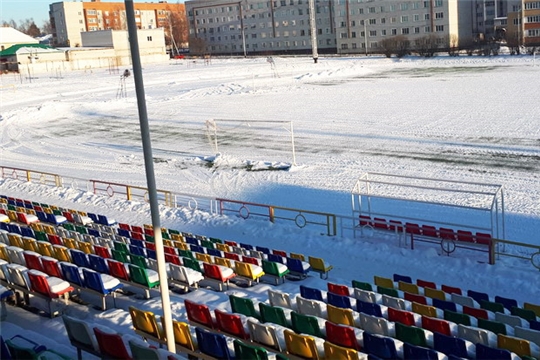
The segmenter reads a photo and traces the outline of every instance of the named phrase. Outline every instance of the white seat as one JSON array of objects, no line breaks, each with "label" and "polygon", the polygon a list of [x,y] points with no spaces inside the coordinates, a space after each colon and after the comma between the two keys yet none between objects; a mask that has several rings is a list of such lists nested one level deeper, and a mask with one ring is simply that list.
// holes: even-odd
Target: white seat
[{"label": "white seat", "polygon": [[353,297],[359,300],[366,302],[373,303],[382,304],[382,294],[377,293],[372,291],[363,290],[363,289],[354,288]]},{"label": "white seat", "polygon": [[269,289],[268,292],[268,298],[271,306],[277,306],[292,309],[292,305],[290,297],[291,296],[287,293],[282,292],[275,290]]},{"label": "white seat", "polygon": [[24,266],[17,264],[12,263],[5,265],[9,275],[9,279],[10,283],[19,286],[28,290],[30,290],[30,283],[27,274],[28,269]]},{"label": "white seat", "polygon": [[24,249],[18,247],[12,246],[6,246],[6,251],[11,263],[14,263],[26,266],[26,262],[23,255]]},{"label": "white seat", "polygon": [[377,334],[391,337],[395,337],[395,323],[388,320],[384,318],[373,316],[362,313],[360,313],[360,322],[361,328],[369,333]]},{"label": "white seat", "polygon": [[184,285],[188,286],[192,286],[197,285],[200,281],[204,279],[204,277],[201,273],[197,271],[187,267],[174,264],[171,263],[169,266],[170,270],[170,275],[171,279],[176,281]]},{"label": "white seat", "polygon": [[256,319],[251,317],[247,319],[247,324],[249,329],[250,337],[253,342],[258,343],[277,350],[281,352],[285,350],[286,346],[283,333],[287,328],[276,324],[268,323],[262,324]]},{"label": "white seat", "polygon": [[467,326],[458,323],[458,335],[459,337],[469,341],[474,344],[480,343],[487,346],[492,347],[497,347],[497,335],[491,331],[475,327]]},{"label": "white seat", "polygon": [[395,309],[410,311],[412,310],[412,304],[410,301],[400,298],[398,298],[386,295],[382,295],[382,304],[388,307],[391,307]]},{"label": "white seat", "polygon": [[514,332],[515,336],[529,341],[534,343],[539,346],[540,346],[540,331],[538,330],[531,329],[518,326],[514,328]]},{"label": "white seat", "polygon": [[0,222],[9,223],[10,221],[10,220],[8,216],[4,214],[0,214]]},{"label": "white seat", "polygon": [[89,325],[84,321],[65,315],[63,315],[62,318],[71,344],[77,348],[78,356],[79,359],[82,358],[81,352],[82,350],[86,351],[95,355],[99,355],[99,347],[93,331]]},{"label": "white seat", "polygon": [[93,221],[90,217],[86,216],[83,216],[78,213],[74,213],[73,216],[74,221],[78,224],[84,225],[85,226],[89,224],[93,223]]},{"label": "white seat", "polygon": [[297,295],[296,299],[296,303],[297,311],[301,314],[314,316],[326,319],[327,318],[326,303],[318,300],[306,299],[299,295]]},{"label": "white seat", "polygon": [[504,323],[513,327],[519,326],[520,327],[527,327],[529,323],[525,320],[517,316],[496,312],[494,315],[495,316],[495,320]]},{"label": "white seat", "polygon": [[[0,242],[5,244],[8,245],[9,245],[8,231],[3,229],[0,229]],[[5,216],[7,216],[8,215],[3,215]],[[2,215],[4,214],[0,214]]]}]

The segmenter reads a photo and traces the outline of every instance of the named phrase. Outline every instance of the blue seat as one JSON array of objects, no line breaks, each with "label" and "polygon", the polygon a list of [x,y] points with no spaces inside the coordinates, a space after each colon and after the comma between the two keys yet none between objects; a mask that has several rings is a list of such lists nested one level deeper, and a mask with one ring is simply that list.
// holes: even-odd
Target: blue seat
[{"label": "blue seat", "polygon": [[14,223],[8,223],[7,225],[8,229],[7,230],[12,233],[21,234],[21,229],[19,225]]},{"label": "blue seat", "polygon": [[125,229],[118,228],[117,230],[117,234],[121,236],[130,238],[131,236],[131,234],[129,230]]},{"label": "blue seat", "polygon": [[151,259],[157,260],[157,258],[156,251],[151,249],[146,249],[147,257]]},{"label": "blue seat", "polygon": [[88,234],[95,237],[101,237],[101,235],[100,231],[92,228],[88,228]]},{"label": "blue seat", "polygon": [[340,295],[329,292],[327,292],[327,300],[328,304],[341,308],[353,309],[352,308],[351,300],[349,296]]},{"label": "blue seat", "polygon": [[518,307],[518,305],[517,300],[509,298],[507,298],[499,296],[495,296],[495,302],[498,303],[502,304],[504,307],[505,308],[511,311],[513,307]]},{"label": "blue seat", "polygon": [[98,219],[97,223],[103,225],[107,226],[111,226],[116,224],[116,221],[114,220],[109,219],[104,215],[98,215]]},{"label": "blue seat", "polygon": [[448,336],[437,332],[433,332],[434,338],[434,344],[433,348],[437,351],[441,352],[447,355],[453,355],[457,357],[465,358],[469,358],[469,353],[468,355],[466,343],[464,339],[457,337]]},{"label": "blue seat", "polygon": [[82,277],[77,266],[73,264],[65,262],[60,262],[60,266],[63,277],[63,279],[74,285],[78,287],[85,287],[85,285]]},{"label": "blue seat", "polygon": [[35,234],[32,228],[28,227],[21,227],[21,234],[22,236],[35,238]]},{"label": "blue seat", "polygon": [[223,255],[221,251],[217,249],[215,249],[207,248],[206,252],[208,253],[206,254],[216,257],[223,257]]},{"label": "blue seat", "polygon": [[308,272],[309,272],[310,268],[304,268],[303,263],[301,260],[293,258],[287,257],[286,264],[290,272],[296,274],[296,275],[307,276]]},{"label": "blue seat", "polygon": [[201,328],[197,327],[195,328],[198,347],[201,352],[214,358],[219,359],[227,360],[231,360],[234,358],[231,355],[227,345],[227,341],[224,335],[216,333],[210,332]]},{"label": "blue seat", "polygon": [[0,228],[1,230],[10,231],[8,230],[9,226],[8,228],[8,223],[0,222]]},{"label": "blue seat", "polygon": [[282,256],[270,253],[270,254],[267,255],[267,260],[273,262],[275,262],[283,264],[286,262]]},{"label": "blue seat", "polygon": [[91,218],[94,223],[99,223],[98,216],[97,214],[91,213],[89,213],[88,211],[87,216]]},{"label": "blue seat", "polygon": [[366,302],[357,299],[356,303],[357,311],[368,315],[380,317],[383,317],[382,310],[379,304]]},{"label": "blue seat", "polygon": [[255,250],[255,247],[253,245],[245,243],[239,243],[240,247],[241,247],[248,250]]},{"label": "blue seat", "polygon": [[129,252],[134,255],[142,256],[146,257],[146,253],[145,248],[130,244],[129,247]]},{"label": "blue seat", "polygon": [[403,281],[401,282],[409,283],[413,284],[411,277],[397,274],[393,274],[393,281],[396,282]]},{"label": "blue seat", "polygon": [[90,269],[91,269],[99,273],[102,273],[109,274],[109,269],[106,260],[100,256],[93,254],[88,254],[88,260],[90,265]]},{"label": "blue seat", "polygon": [[131,238],[129,242],[130,244],[131,245],[142,248],[145,248],[145,242],[141,240],[137,239],[133,239]]},{"label": "blue seat", "polygon": [[190,249],[192,252],[205,253],[204,247],[203,247],[199,245],[190,244]]},{"label": "blue seat", "polygon": [[300,285],[300,293],[303,298],[308,299],[315,300],[324,301],[323,298],[322,291],[319,289],[309,287],[302,285]]},{"label": "blue seat", "polygon": [[540,331],[540,321],[538,321],[530,320],[529,323],[530,329],[536,330]]},{"label": "blue seat", "polygon": [[48,222],[47,219],[46,213],[41,211],[36,211],[36,215],[41,222]]},{"label": "blue seat", "polygon": [[267,255],[271,253],[270,249],[267,247],[260,246],[256,246],[256,250],[261,252]]},{"label": "blue seat", "polygon": [[432,298],[432,305],[437,308],[444,310],[448,310],[450,311],[457,312],[457,308],[456,303],[452,302],[453,301],[448,301],[435,298]]},{"label": "blue seat", "polygon": [[60,225],[67,221],[66,217],[60,216],[57,217],[57,215],[51,213],[47,213],[46,216],[46,222],[47,222],[54,225]]},{"label": "blue seat", "polygon": [[91,268],[90,263],[88,257],[88,255],[82,251],[74,249],[69,249],[71,257],[73,263],[78,266],[81,267]]},{"label": "blue seat", "polygon": [[186,244],[187,243],[193,245],[200,245],[200,243],[198,239],[193,237],[185,237]]},{"label": "blue seat", "polygon": [[403,353],[404,357],[404,360],[439,360],[439,353],[435,350],[423,347],[412,345],[408,343],[404,343]]},{"label": "blue seat", "polygon": [[489,301],[489,297],[488,294],[471,290],[468,290],[467,292],[467,296],[472,298],[478,302],[479,304],[481,300]]},{"label": "blue seat", "polygon": [[476,346],[476,359],[479,360],[512,360],[512,354],[509,350],[494,348],[478,343]]},{"label": "blue seat", "polygon": [[363,338],[364,346],[363,351],[369,354],[379,357],[383,359],[397,359],[398,356],[393,338],[374,334],[370,334],[367,332],[363,332]]}]

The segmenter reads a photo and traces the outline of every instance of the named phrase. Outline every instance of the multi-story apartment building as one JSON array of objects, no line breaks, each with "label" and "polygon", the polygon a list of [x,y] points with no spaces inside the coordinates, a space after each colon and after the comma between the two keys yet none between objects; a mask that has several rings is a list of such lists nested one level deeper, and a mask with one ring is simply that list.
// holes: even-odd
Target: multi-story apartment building
[{"label": "multi-story apartment building", "polygon": [[[81,46],[81,32],[101,30],[123,30],[127,29],[125,6],[124,2],[101,2],[101,0],[92,0],[88,2],[78,2],[66,1],[53,3],[49,5],[50,22],[53,29],[53,46]],[[185,20],[185,9],[184,4],[161,1],[157,3],[134,3],[136,21],[138,29],[153,29],[163,27],[167,35],[170,30],[171,14]],[[187,25],[184,30],[187,38]]]},{"label": "multi-story apartment building", "polygon": [[[245,0],[238,1],[222,0],[193,0],[185,3],[189,26],[190,36],[190,49],[193,50],[193,43],[199,43],[201,48],[198,52],[203,52],[215,54],[250,54],[281,53],[308,53],[312,50],[309,16],[309,5],[308,0]],[[336,40],[334,32],[334,0],[315,0],[315,15],[317,26],[317,47],[320,52],[336,52]]]},{"label": "multi-story apartment building", "polygon": [[515,0],[509,10],[506,32],[507,41],[513,46],[540,46],[540,0]]}]

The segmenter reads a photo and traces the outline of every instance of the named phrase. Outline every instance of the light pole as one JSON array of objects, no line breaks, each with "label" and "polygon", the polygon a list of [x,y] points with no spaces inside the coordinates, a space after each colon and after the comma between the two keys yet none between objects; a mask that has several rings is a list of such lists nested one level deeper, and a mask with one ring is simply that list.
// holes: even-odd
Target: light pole
[{"label": "light pole", "polygon": [[317,34],[315,9],[314,0],[309,0],[310,24],[311,38],[312,52],[312,56],[315,64],[318,60],[317,39]]}]

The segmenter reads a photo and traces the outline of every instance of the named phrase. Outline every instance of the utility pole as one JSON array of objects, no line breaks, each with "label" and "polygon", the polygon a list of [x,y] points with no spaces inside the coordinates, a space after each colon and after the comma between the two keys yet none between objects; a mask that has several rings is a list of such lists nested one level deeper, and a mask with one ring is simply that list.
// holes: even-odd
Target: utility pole
[{"label": "utility pole", "polygon": [[311,38],[312,52],[312,56],[315,64],[318,60],[317,39],[316,15],[314,0],[309,0],[310,24]]}]

